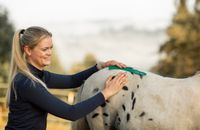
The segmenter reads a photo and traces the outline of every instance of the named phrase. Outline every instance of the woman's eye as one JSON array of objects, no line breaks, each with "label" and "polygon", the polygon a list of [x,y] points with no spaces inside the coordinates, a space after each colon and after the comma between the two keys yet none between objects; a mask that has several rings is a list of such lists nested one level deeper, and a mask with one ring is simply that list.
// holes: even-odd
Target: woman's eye
[{"label": "woman's eye", "polygon": [[53,45],[52,47],[46,48],[42,48],[42,51],[52,50],[53,49]]},{"label": "woman's eye", "polygon": [[43,51],[47,51],[49,49],[45,48],[43,49],[41,50]]}]

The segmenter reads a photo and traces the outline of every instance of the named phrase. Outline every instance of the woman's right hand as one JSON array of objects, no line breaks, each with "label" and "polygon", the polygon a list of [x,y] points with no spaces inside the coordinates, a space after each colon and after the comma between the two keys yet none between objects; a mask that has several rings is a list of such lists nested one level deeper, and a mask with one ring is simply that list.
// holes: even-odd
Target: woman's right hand
[{"label": "woman's right hand", "polygon": [[128,77],[126,73],[123,73],[122,72],[118,73],[113,79],[113,76],[109,76],[106,82],[105,87],[102,91],[103,96],[104,95],[106,101],[109,97],[110,97],[112,96],[121,90],[123,86],[126,86],[124,85],[128,82],[127,77]]}]

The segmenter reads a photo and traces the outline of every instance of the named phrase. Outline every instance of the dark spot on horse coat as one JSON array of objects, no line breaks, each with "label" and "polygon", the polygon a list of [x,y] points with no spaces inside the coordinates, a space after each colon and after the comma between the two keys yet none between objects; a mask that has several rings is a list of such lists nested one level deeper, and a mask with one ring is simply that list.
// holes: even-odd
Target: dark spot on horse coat
[{"label": "dark spot on horse coat", "polygon": [[111,126],[110,130],[116,130],[118,129],[114,127],[116,126]]},{"label": "dark spot on horse coat", "polygon": [[108,114],[107,113],[103,113],[104,116],[108,117]]},{"label": "dark spot on horse coat", "polygon": [[127,123],[130,119],[130,114],[128,112],[126,118],[127,116]]},{"label": "dark spot on horse coat", "polygon": [[119,118],[118,116],[118,121],[121,122],[120,116]]},{"label": "dark spot on horse coat", "polygon": [[118,119],[117,125],[120,125],[121,121],[120,117],[116,118]]},{"label": "dark spot on horse coat", "polygon": [[100,114],[96,113],[92,115],[92,118],[94,118],[98,116]]},{"label": "dark spot on horse coat", "polygon": [[135,102],[136,102],[136,98],[135,97],[132,103],[132,110],[134,110]]},{"label": "dark spot on horse coat", "polygon": [[137,85],[137,88],[139,88],[139,85]]},{"label": "dark spot on horse coat", "polygon": [[116,76],[112,76],[112,79],[116,78],[114,77]]},{"label": "dark spot on horse coat", "polygon": [[95,88],[94,90],[93,88],[93,93],[95,93],[99,91],[99,88]]},{"label": "dark spot on horse coat", "polygon": [[147,119],[150,121],[153,121],[153,119],[151,118]]},{"label": "dark spot on horse coat", "polygon": [[131,94],[131,98],[133,101],[134,96],[134,92],[132,92]]},{"label": "dark spot on horse coat", "polygon": [[143,112],[138,116],[142,117],[147,113]]},{"label": "dark spot on horse coat", "polygon": [[123,86],[123,88],[122,89],[127,91],[128,89],[128,87],[127,86]]},{"label": "dark spot on horse coat", "polygon": [[123,103],[122,107],[125,112],[126,108],[124,104]]},{"label": "dark spot on horse coat", "polygon": [[105,123],[106,126],[109,126],[107,125],[109,124]]}]

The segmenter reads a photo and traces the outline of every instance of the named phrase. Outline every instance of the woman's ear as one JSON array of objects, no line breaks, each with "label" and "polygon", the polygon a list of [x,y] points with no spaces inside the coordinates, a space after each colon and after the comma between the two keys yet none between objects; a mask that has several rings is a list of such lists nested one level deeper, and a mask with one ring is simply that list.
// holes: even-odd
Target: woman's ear
[{"label": "woman's ear", "polygon": [[23,49],[26,55],[29,56],[31,55],[31,48],[27,46],[24,46]]}]

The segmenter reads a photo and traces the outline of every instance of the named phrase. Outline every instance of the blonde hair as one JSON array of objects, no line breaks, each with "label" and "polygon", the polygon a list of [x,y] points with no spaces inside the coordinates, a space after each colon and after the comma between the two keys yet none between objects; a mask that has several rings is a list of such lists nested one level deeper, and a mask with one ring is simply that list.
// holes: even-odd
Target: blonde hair
[{"label": "blonde hair", "polygon": [[17,100],[17,95],[16,90],[14,87],[14,83],[13,81],[17,73],[19,72],[25,75],[30,79],[34,82],[33,83],[37,82],[39,83],[46,88],[46,84],[42,81],[33,75],[30,71],[28,67],[27,62],[26,56],[23,50],[23,46],[27,46],[32,49],[43,39],[47,37],[52,37],[52,34],[45,29],[41,27],[33,26],[34,27],[30,27],[25,30],[26,29],[21,29],[15,32],[14,37],[13,35],[12,50],[11,61],[9,78],[8,81],[8,88],[6,97],[7,99],[7,106],[9,105],[10,101],[11,88],[13,89],[15,97],[15,100]]}]

